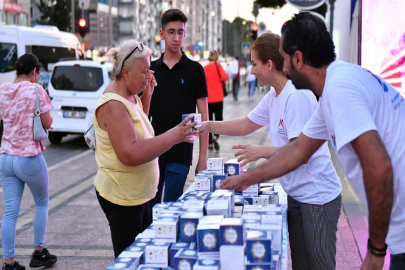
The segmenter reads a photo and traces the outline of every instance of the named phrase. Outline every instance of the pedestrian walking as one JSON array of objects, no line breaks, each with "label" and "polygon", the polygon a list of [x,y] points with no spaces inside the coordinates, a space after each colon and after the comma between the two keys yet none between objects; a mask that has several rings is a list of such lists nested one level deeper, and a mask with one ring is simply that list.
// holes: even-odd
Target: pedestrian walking
[{"label": "pedestrian walking", "polygon": [[281,149],[267,162],[243,175],[226,179],[220,188],[242,190],[252,184],[257,183],[283,175],[306,163],[311,156],[315,152],[329,140],[346,175],[357,194],[367,208],[369,224],[369,236],[366,256],[360,269],[380,269],[384,267],[387,245],[391,253],[390,270],[405,269],[405,165],[405,101],[395,88],[379,77],[359,66],[336,60],[335,47],[323,21],[310,13],[303,12],[295,15],[283,25],[280,46],[280,51],[284,59],[284,72],[288,74],[297,89],[309,89],[320,97],[317,109],[296,140]]},{"label": "pedestrian walking", "polygon": [[[307,163],[284,175],[279,178],[280,183],[288,195],[288,225],[292,264],[293,269],[332,270],[336,267],[336,239],[337,225],[341,209],[341,185],[332,163],[327,143],[325,143],[309,158]],[[255,109],[249,113],[247,117],[241,119],[219,122],[204,122],[199,129],[201,133],[208,131],[231,136],[245,136],[264,126],[268,126],[273,146],[253,145],[235,145],[232,149],[242,149],[235,154],[242,165],[263,158],[269,159],[281,148],[297,138],[317,107],[317,102],[313,93],[308,90],[298,91],[286,77],[283,71],[283,59],[279,51],[280,37],[273,33],[264,33],[253,42],[251,55],[252,65],[251,73],[257,77],[260,86],[272,86],[273,88],[261,101]]]},{"label": "pedestrian walking", "polygon": [[239,57],[236,56],[230,65],[230,72],[232,79],[232,86],[233,96],[235,101],[238,101],[238,98],[240,86],[240,72],[241,64],[239,60]]},{"label": "pedestrian walking", "polygon": [[[96,137],[96,149],[95,153],[98,170],[94,182],[99,203],[109,223],[115,258],[132,243],[137,235],[148,227],[151,221],[149,202],[156,195],[159,176],[158,157],[174,145],[181,142],[192,143],[193,141],[187,137],[197,132],[188,130],[196,124],[186,125],[191,118],[187,118],[181,123],[159,136],[155,136],[154,131],[148,119],[148,115],[151,96],[156,82],[153,75],[153,71],[149,71],[151,50],[144,44],[134,40],[130,40],[120,46],[114,47],[108,51],[107,56],[113,64],[112,80],[97,103],[94,119],[94,125]],[[137,97],[142,90],[142,98]]]},{"label": "pedestrian walking", "polygon": [[[208,92],[208,102],[209,120],[212,121],[215,119],[215,121],[223,121],[223,108],[224,94],[223,83],[227,83],[226,82],[228,78],[228,74],[224,71],[222,67],[218,62],[219,55],[217,51],[214,50],[210,52],[208,59],[210,62],[208,65],[204,66],[204,70],[207,82]],[[209,133],[209,144],[208,149],[214,149],[218,151],[220,148],[218,141],[219,137],[219,134],[215,134]]]},{"label": "pedestrian walking", "polygon": [[246,76],[245,81],[247,82],[248,88],[248,97],[250,101],[253,101],[254,99],[254,95],[256,84],[256,76],[251,72],[252,70],[252,64],[249,62],[247,65]]},{"label": "pedestrian walking", "polygon": [[[162,134],[177,125],[183,114],[195,113],[197,109],[201,116],[202,121],[208,120],[207,88],[205,75],[203,67],[198,63],[188,58],[181,50],[186,33],[186,27],[187,17],[183,12],[177,9],[169,9],[162,15],[160,35],[165,44],[165,51],[158,60],[151,62],[151,70],[155,71],[154,75],[158,84],[154,91],[151,102],[150,114],[149,115],[153,127],[157,135]],[[159,157],[159,162],[160,176],[158,190],[156,196],[151,202],[151,207],[157,203],[162,202],[162,194],[164,189],[164,201],[176,201],[183,193],[185,183],[192,163],[193,151],[193,144],[181,143],[173,147],[168,151]],[[199,159],[196,166],[195,173],[207,168],[207,160],[208,134],[199,137]]]},{"label": "pedestrian walking", "polygon": [[33,124],[37,108],[37,98],[39,102],[39,113],[43,128],[49,129],[53,122],[50,112],[53,108],[49,97],[41,86],[36,84],[40,77],[40,70],[41,66],[34,54],[24,54],[16,60],[15,67],[17,76],[15,80],[0,87],[0,117],[5,125],[0,150],[0,176],[5,204],[5,209],[1,228],[3,259],[5,259],[2,270],[22,270],[27,269],[15,260],[15,249],[16,227],[22,196],[26,184],[33,195],[35,205],[33,253],[29,264],[31,268],[54,265],[57,261],[57,257],[53,255],[44,247],[46,230],[48,218],[49,186],[48,169],[42,153],[45,149],[44,144],[40,141],[34,141]]}]

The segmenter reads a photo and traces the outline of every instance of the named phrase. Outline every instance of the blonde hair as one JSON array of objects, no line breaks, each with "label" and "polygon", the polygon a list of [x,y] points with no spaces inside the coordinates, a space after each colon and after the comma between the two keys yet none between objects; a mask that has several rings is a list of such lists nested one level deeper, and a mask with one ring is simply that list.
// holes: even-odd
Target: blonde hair
[{"label": "blonde hair", "polygon": [[[131,71],[137,64],[138,60],[150,56],[152,52],[149,47],[143,44],[143,48],[142,53],[139,49],[133,51],[141,42],[134,40],[126,40],[122,45],[116,46],[112,48],[108,51],[106,55],[111,63],[113,64],[113,68],[112,72],[111,79],[120,79],[122,76],[122,67],[126,67]],[[124,59],[132,52],[131,56],[123,63]]]},{"label": "blonde hair", "polygon": [[217,51],[215,50],[211,50],[209,55],[208,60],[211,61],[216,62],[218,60],[219,56]]}]

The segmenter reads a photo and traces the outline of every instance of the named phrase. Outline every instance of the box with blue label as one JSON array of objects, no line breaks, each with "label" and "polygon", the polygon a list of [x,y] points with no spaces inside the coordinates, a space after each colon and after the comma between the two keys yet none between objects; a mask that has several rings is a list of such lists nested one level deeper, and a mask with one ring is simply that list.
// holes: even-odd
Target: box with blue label
[{"label": "box with blue label", "polygon": [[145,264],[155,267],[168,267],[169,263],[169,250],[170,244],[168,243],[155,241],[155,243],[147,246],[146,245],[144,258],[145,260]]},{"label": "box with blue label", "polygon": [[267,231],[256,230],[252,230],[247,232],[246,254],[247,260],[249,263],[256,262],[264,262],[271,263],[273,254],[272,251],[272,234]]},{"label": "box with blue label", "polygon": [[219,270],[220,261],[216,259],[198,259],[195,265],[194,266],[193,270]]},{"label": "box with blue label", "polygon": [[186,249],[196,250],[196,243],[194,242],[187,243],[179,242],[177,243],[175,243],[171,244],[170,249],[170,256],[169,263],[171,268],[174,268],[174,257],[179,250]]},{"label": "box with blue label", "polygon": [[272,268],[272,264],[270,263],[247,263],[246,266],[246,270],[273,270]]},{"label": "box with blue label", "polygon": [[152,267],[148,265],[144,265],[144,264],[142,265],[138,265],[140,266],[136,269],[139,270],[160,270],[163,268],[157,267]]},{"label": "box with blue label", "polygon": [[219,175],[213,175],[213,191],[218,190],[222,182],[226,179],[227,176],[223,174]]},{"label": "box with blue label", "polygon": [[[192,117],[187,123],[187,124],[196,123],[198,123],[190,130],[194,131],[198,129],[197,128],[201,126],[201,114],[195,113],[191,113],[189,114],[183,114],[182,117],[182,121],[186,119],[189,115],[192,115]],[[193,138],[196,136],[188,136]]]},{"label": "box with blue label", "polygon": [[197,228],[197,247],[199,255],[204,255],[202,254],[209,255],[219,255],[220,241],[220,237],[219,233],[220,229],[220,224],[202,224],[200,222]]},{"label": "box with blue label", "polygon": [[193,213],[188,212],[181,214],[180,221],[180,241],[188,243],[197,241],[197,228],[199,221],[199,219],[203,216],[203,212],[199,212]]},{"label": "box with blue label", "polygon": [[155,239],[160,239],[168,241],[174,243],[177,241],[178,235],[178,219],[176,218],[166,217],[168,218],[160,218],[156,221],[155,222],[155,229],[154,227],[155,233]]},{"label": "box with blue label", "polygon": [[107,270],[136,270],[139,264],[139,258],[121,257],[120,259],[120,257],[116,259],[107,267]]},{"label": "box with blue label", "polygon": [[180,215],[181,215],[181,211],[175,211],[167,210],[163,210],[159,215],[157,220],[154,222],[154,227],[156,227],[156,222],[157,221],[164,218],[168,218],[179,219]]},{"label": "box with blue label", "polygon": [[138,245],[138,243],[145,243],[143,244],[153,243],[153,241],[154,237],[152,238],[137,238],[133,244],[130,245],[133,246],[145,246],[143,245]]},{"label": "box with blue label", "polygon": [[243,174],[243,168],[236,159],[229,159],[224,165],[224,174],[228,176],[231,176]]},{"label": "box with blue label", "polygon": [[[135,239],[138,239],[147,238],[145,239],[152,238],[153,240],[154,236],[154,229],[150,229],[149,228],[145,230],[141,233],[137,235]],[[154,228],[154,226],[152,227]]]},{"label": "box with blue label", "polygon": [[246,236],[245,223],[243,219],[233,218],[224,218],[220,227],[220,241],[221,245],[244,245],[246,240]]},{"label": "box with blue label", "polygon": [[188,249],[182,249],[178,251],[174,257],[174,269],[177,270],[192,269],[198,258],[196,250]]},{"label": "box with blue label", "polygon": [[273,237],[273,250],[276,250],[281,251],[282,243],[282,227],[281,225],[269,224],[261,224],[260,230],[263,231],[268,231],[272,233]]}]

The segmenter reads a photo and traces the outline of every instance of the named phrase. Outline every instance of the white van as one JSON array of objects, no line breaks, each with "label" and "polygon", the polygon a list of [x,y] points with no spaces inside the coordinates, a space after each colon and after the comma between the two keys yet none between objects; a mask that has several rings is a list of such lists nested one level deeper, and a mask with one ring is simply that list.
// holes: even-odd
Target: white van
[{"label": "white van", "polygon": [[[49,77],[46,73],[51,71],[54,64],[62,60],[69,59],[83,59],[83,54],[81,51],[80,43],[78,39],[74,34],[60,31],[54,26],[42,26],[38,25],[34,27],[28,27],[9,25],[0,25],[0,85],[14,80],[16,75],[15,70],[15,62],[20,56],[26,53],[31,53],[35,55],[43,67],[41,74],[43,78]],[[41,84],[45,87],[46,79]]]},{"label": "white van", "polygon": [[111,80],[110,77],[113,66],[109,63],[78,60],[76,61],[64,61],[57,63],[54,67],[48,87],[49,95],[53,98],[52,103],[54,108],[51,112],[53,119],[52,129],[49,133],[49,141],[53,144],[59,144],[64,136],[71,134],[83,134],[87,127],[90,118],[95,108],[96,103]]}]

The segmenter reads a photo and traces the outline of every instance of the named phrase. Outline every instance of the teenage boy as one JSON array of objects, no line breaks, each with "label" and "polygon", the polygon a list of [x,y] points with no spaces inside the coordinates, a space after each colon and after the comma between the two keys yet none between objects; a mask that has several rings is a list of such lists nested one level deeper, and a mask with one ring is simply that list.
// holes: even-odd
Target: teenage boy
[{"label": "teenage boy", "polygon": [[[198,63],[189,59],[181,50],[186,33],[185,26],[187,19],[186,15],[181,11],[177,9],[170,9],[163,14],[161,20],[161,28],[160,32],[161,38],[165,43],[165,51],[160,58],[150,64],[153,71],[158,85],[155,88],[151,101],[149,116],[156,135],[157,136],[163,133],[177,125],[182,121],[182,114],[195,113],[197,106],[198,111],[201,115],[202,121],[208,120],[207,89],[205,74],[202,66]],[[193,153],[193,144],[185,143],[181,143],[176,145],[159,157],[160,178],[156,197],[149,202],[151,207],[162,200],[162,192],[164,186],[164,201],[176,201],[182,194],[192,161]],[[203,136],[200,136],[199,142],[200,146],[199,156],[199,160],[196,167],[195,173],[207,168],[208,133]]]}]

